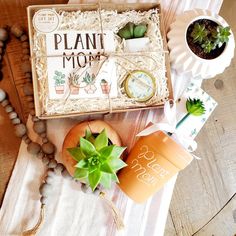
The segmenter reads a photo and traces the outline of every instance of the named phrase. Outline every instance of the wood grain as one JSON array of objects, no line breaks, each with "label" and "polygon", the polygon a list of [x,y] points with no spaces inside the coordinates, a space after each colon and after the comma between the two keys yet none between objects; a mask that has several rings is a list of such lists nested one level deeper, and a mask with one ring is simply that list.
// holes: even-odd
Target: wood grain
[{"label": "wood grain", "polygon": [[[170,208],[173,223],[176,230],[177,234],[182,236],[199,235],[229,236],[236,234],[236,223],[233,219],[233,212],[235,209],[235,196],[230,202],[229,199],[236,193],[236,98],[235,90],[236,88],[236,82],[235,77],[236,71],[235,67],[236,59],[234,59],[228,69],[222,74],[213,79],[204,81],[203,84],[203,89],[213,97],[218,102],[218,106],[216,110],[207,122],[203,129],[197,137],[198,147],[196,154],[202,158],[202,160],[193,162],[190,166],[180,173],[175,188]],[[225,18],[232,27],[235,34],[236,19],[234,16],[236,9],[236,2],[225,0],[220,14]]]},{"label": "wood grain", "polygon": [[[2,71],[4,76],[2,81],[0,81],[0,87],[4,89],[8,93],[10,102],[20,116],[21,120],[25,123],[29,112],[25,98],[22,89],[24,82],[24,75],[21,70],[21,61],[22,53],[21,44],[18,40],[11,36],[8,41],[2,64]],[[0,205],[1,205],[6,187],[15,163],[20,143],[20,139],[14,136],[14,127],[10,122],[3,108],[0,105]],[[7,25],[11,26],[16,23],[21,24],[27,31],[27,21],[26,8],[28,5],[39,4],[58,4],[67,3],[67,0],[52,0],[48,1],[44,0],[26,1],[0,0],[0,7],[1,11],[0,18],[0,27]]]}]

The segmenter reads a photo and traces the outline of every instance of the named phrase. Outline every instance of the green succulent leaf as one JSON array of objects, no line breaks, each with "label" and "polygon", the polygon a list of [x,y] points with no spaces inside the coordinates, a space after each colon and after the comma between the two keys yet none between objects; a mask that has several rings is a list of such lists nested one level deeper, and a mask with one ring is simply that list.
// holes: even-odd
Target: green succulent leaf
[{"label": "green succulent leaf", "polygon": [[200,116],[204,114],[205,112],[205,108],[203,102],[199,99],[194,99],[188,98],[186,102],[186,108],[188,112],[189,113],[195,116]]},{"label": "green succulent leaf", "polygon": [[191,35],[191,36],[193,39],[194,44],[196,42],[202,43],[207,37],[208,33],[209,32],[205,29],[205,25],[204,24],[200,25],[199,23],[195,23],[194,26],[193,30],[190,35]]},{"label": "green succulent leaf", "polygon": [[85,139],[92,143],[93,144],[94,144],[95,138],[92,134],[90,130],[86,129],[85,134]]},{"label": "green succulent leaf", "polygon": [[119,183],[119,180],[116,174],[112,174],[111,176],[111,180],[115,182]]},{"label": "green succulent leaf", "polygon": [[118,158],[112,158],[109,162],[109,164],[112,169],[112,170],[117,171],[127,166],[127,164],[125,162]]},{"label": "green succulent leaf", "polygon": [[75,167],[83,169],[88,169],[89,167],[88,161],[84,159],[80,160],[75,166]]},{"label": "green succulent leaf", "polygon": [[101,175],[102,175],[100,171],[101,170],[96,170],[94,171],[90,173],[89,173],[88,177],[89,183],[92,189],[92,191],[94,191],[99,183],[101,179]]},{"label": "green succulent leaf", "polygon": [[76,168],[74,175],[74,178],[79,179],[83,179],[87,177],[88,177],[88,170],[79,168]]},{"label": "green succulent leaf", "polygon": [[96,138],[94,142],[94,145],[96,149],[97,150],[99,151],[100,150],[108,145],[108,139],[105,128]]},{"label": "green succulent leaf", "polygon": [[147,26],[144,24],[140,24],[134,27],[134,38],[139,38],[144,37],[144,33],[145,34],[147,30]]},{"label": "green succulent leaf", "polygon": [[97,152],[93,144],[87,140],[81,137],[80,140],[80,147],[82,152],[87,156],[91,156],[95,154],[97,154]]},{"label": "green succulent leaf", "polygon": [[210,53],[211,51],[215,49],[216,46],[215,43],[211,42],[210,40],[206,40],[201,46],[202,47],[204,52],[206,53]]},{"label": "green succulent leaf", "polygon": [[101,171],[104,172],[111,174],[114,174],[114,171],[110,165],[106,162],[102,164],[100,168]]},{"label": "green succulent leaf", "polygon": [[229,38],[230,34],[231,35],[230,31],[230,27],[226,27],[218,26],[216,32],[217,30],[216,38],[219,45],[219,42],[222,46],[222,44],[228,42]]},{"label": "green succulent leaf", "polygon": [[133,38],[134,28],[134,24],[130,22],[128,23],[122,28],[118,31],[118,35],[122,38],[126,39],[130,39]]},{"label": "green succulent leaf", "polygon": [[83,159],[85,158],[85,156],[79,147],[74,147],[76,148],[69,148],[66,150],[70,153],[74,160],[78,161],[78,162]]},{"label": "green succulent leaf", "polygon": [[111,174],[105,173],[103,172],[101,176],[101,178],[100,182],[104,187],[108,189],[111,188],[112,176]]},{"label": "green succulent leaf", "polygon": [[114,146],[114,147],[110,156],[113,158],[119,158],[122,154],[126,148],[127,147]]},{"label": "green succulent leaf", "polygon": [[108,160],[106,159],[110,158],[111,155],[113,151],[115,146],[113,145],[109,145],[111,146],[107,146],[103,148],[99,151],[100,155],[104,158],[102,159]]}]

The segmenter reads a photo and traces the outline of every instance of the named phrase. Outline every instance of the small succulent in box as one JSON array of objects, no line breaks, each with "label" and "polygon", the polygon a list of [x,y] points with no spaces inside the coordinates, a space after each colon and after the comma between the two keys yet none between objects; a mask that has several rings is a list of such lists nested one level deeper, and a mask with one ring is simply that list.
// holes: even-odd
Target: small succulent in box
[{"label": "small succulent in box", "polygon": [[83,182],[88,183],[93,191],[94,191],[99,184],[103,185],[106,188],[110,188],[112,181],[119,182],[116,172],[127,165],[120,158],[120,157],[125,149],[126,148],[110,144],[106,132],[105,128],[97,137],[88,130],[86,130],[85,138],[80,138],[79,146],[74,148],[69,148],[67,149],[75,161],[79,162],[75,165],[76,169],[73,177]]},{"label": "small succulent in box", "polygon": [[147,25],[142,23],[137,25],[131,22],[129,22],[122,28],[118,31],[118,35],[122,38],[127,39],[140,38],[144,37],[145,34],[147,30]]},{"label": "small succulent in box", "polygon": [[205,27],[205,25],[200,25],[199,23],[195,23],[197,24],[194,24],[194,27],[192,32],[191,33],[191,37],[193,38],[193,42],[197,43],[196,42],[202,43],[207,37],[208,33],[208,32]]}]

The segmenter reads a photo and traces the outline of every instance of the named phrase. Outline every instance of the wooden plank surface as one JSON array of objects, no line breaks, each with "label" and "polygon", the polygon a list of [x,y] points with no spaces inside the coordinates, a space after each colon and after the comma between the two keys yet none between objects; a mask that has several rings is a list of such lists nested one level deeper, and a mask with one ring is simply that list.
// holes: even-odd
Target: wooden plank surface
[{"label": "wooden plank surface", "polygon": [[[0,81],[0,87],[7,91],[9,95],[9,99],[15,109],[24,123],[26,121],[28,114],[28,110],[22,89],[24,82],[24,75],[21,71],[21,63],[22,51],[20,42],[13,37],[10,37],[6,49],[2,63],[2,71],[4,76],[2,81]],[[6,187],[10,177],[17,155],[19,149],[20,141],[21,140],[14,135],[14,129],[1,105],[0,108],[0,205],[1,205]],[[28,0],[26,1],[0,0],[0,7],[1,11],[0,18],[0,27],[7,25],[11,26],[16,23],[21,24],[27,30],[27,23],[26,6],[34,4],[56,4],[67,3],[67,0],[38,0],[32,1]]]},{"label": "wooden plank surface", "polygon": [[[236,225],[235,216],[236,212],[235,197],[231,198],[236,193],[236,96],[236,82],[235,78],[236,70],[235,66],[236,60],[235,58],[228,69],[222,74],[213,79],[207,80],[203,82],[203,89],[211,95],[218,102],[218,106],[216,110],[207,122],[203,129],[197,137],[198,147],[196,154],[203,159],[199,161],[195,161],[179,175],[172,199],[170,211],[174,227],[178,236],[188,236],[192,235],[205,236],[211,235],[218,236],[232,236],[236,234]],[[231,26],[236,36],[236,19],[234,15],[236,10],[236,1],[224,0],[223,6],[220,13],[228,22]],[[168,228],[172,228],[171,224],[167,226],[165,235],[169,236],[173,235]]]}]

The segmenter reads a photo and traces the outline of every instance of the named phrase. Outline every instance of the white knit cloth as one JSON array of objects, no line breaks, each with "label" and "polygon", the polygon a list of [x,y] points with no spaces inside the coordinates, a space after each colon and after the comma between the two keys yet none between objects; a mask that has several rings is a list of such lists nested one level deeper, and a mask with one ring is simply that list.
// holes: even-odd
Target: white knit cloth
[{"label": "white knit cloth", "polygon": [[[70,180],[65,179],[58,175],[52,185],[49,203],[46,207],[46,214],[44,223],[37,235],[44,236],[112,236],[117,235],[138,236],[163,236],[165,223],[172,194],[175,181],[174,177],[165,187],[157,193],[144,204],[135,204],[129,199],[115,186],[108,194],[115,204],[120,210],[124,218],[125,225],[125,229],[121,231],[117,231],[109,210],[102,200],[95,196],[82,193],[78,184]],[[44,167],[40,160],[28,154],[26,149],[26,145],[22,142],[17,160],[0,212],[0,236],[19,235],[24,230],[31,228],[36,222],[39,216],[40,207],[39,196],[39,188],[44,171]],[[132,146],[135,141],[135,134],[142,128],[144,124],[150,121],[158,121],[162,110],[152,110],[154,111],[130,112],[119,114],[113,114],[104,117],[106,121],[112,125],[119,133],[125,145]],[[195,8],[205,8],[218,13],[223,0],[162,0],[162,6],[164,15],[165,27],[167,28],[174,19],[175,14],[181,13],[182,11]],[[61,147],[64,137],[70,128],[78,122],[78,120],[72,119],[48,120],[48,137],[58,147],[57,160],[60,161],[60,153]],[[185,88],[186,78],[179,78],[178,81],[176,75],[172,72],[173,86],[175,97],[178,97]],[[29,118],[28,127],[33,126]],[[30,134],[32,138],[36,138],[34,134]],[[80,1],[69,1],[75,3]],[[120,3],[125,1],[116,1]]]}]

